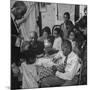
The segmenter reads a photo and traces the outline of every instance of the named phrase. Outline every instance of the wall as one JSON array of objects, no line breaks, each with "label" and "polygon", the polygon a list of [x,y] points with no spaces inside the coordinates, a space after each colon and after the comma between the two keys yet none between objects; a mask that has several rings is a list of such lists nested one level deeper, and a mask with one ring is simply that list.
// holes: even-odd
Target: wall
[{"label": "wall", "polygon": [[58,4],[58,20],[60,25],[63,21],[63,15],[65,12],[69,12],[70,14],[70,18],[72,22],[74,22],[74,18],[75,10],[75,5],[71,4]]},{"label": "wall", "polygon": [[49,4],[51,5],[46,5],[46,10],[47,8],[46,12],[43,12],[41,13],[42,17],[42,28],[46,27],[44,26],[49,26],[52,30],[52,28],[55,24],[55,4]]},{"label": "wall", "polygon": [[[43,27],[48,26],[52,29],[53,26],[56,25],[60,25],[63,21],[63,16],[64,12],[69,12],[71,16],[71,19],[74,23],[74,17],[75,9],[75,5],[63,4],[58,4],[57,6],[57,3],[53,4],[54,3],[51,4],[46,6],[47,9],[46,12],[42,12],[42,28],[45,28]],[[57,12],[58,14],[58,20],[57,17]],[[57,10],[58,7],[58,12]]]}]

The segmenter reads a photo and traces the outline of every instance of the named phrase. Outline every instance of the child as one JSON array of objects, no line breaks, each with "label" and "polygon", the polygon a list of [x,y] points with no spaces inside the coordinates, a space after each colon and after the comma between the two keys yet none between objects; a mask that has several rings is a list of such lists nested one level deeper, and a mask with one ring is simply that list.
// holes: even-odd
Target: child
[{"label": "child", "polygon": [[70,31],[68,34],[68,40],[71,42],[72,46],[72,50],[78,55],[80,55],[80,52],[78,48],[78,44],[75,39],[76,39],[75,34],[75,32],[74,31]]},{"label": "child", "polygon": [[36,59],[34,55],[30,55],[29,50],[24,51],[22,54],[24,60],[25,58],[25,61],[21,64],[20,71],[22,75],[22,88],[26,89],[37,88],[38,88],[38,83],[37,83],[39,78],[37,74],[37,73],[36,69],[37,71],[35,64]]},{"label": "child", "polygon": [[42,32],[43,30],[43,34],[39,39],[39,40],[44,42],[44,40],[46,40],[51,34],[50,28],[47,26],[44,28],[43,28]]},{"label": "child", "polygon": [[63,34],[60,32],[60,28],[55,28],[53,32],[53,35],[55,38],[53,45],[53,48],[57,50],[61,50],[62,39],[60,34]]}]

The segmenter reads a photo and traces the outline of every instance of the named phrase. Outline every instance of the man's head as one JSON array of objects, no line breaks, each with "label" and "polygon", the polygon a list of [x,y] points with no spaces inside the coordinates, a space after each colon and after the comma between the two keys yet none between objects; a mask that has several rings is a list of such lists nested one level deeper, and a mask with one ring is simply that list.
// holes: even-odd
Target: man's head
[{"label": "man's head", "polygon": [[36,43],[37,41],[37,37],[38,39],[37,33],[34,31],[32,31],[31,33],[30,31],[29,40],[32,45]]},{"label": "man's head", "polygon": [[17,18],[17,20],[22,18],[26,12],[27,10],[27,8],[23,1],[16,1],[11,9],[11,11],[15,17],[16,20]]},{"label": "man's head", "polygon": [[61,45],[62,50],[64,55],[67,56],[71,53],[72,49],[72,46],[70,41],[66,40],[64,40]]},{"label": "man's head", "polygon": [[64,18],[64,22],[68,21],[70,19],[70,15],[69,12],[65,12],[63,18]]}]

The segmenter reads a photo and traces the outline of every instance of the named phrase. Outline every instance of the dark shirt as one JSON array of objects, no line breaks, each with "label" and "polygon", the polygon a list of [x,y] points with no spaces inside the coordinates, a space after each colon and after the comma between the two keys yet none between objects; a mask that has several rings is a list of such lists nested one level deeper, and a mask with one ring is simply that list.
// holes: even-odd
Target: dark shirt
[{"label": "dark shirt", "polygon": [[72,21],[69,20],[69,22],[68,20],[66,24],[65,22],[60,25],[60,27],[63,32],[63,38],[66,39],[68,38],[68,33],[71,29],[72,31],[73,25]]},{"label": "dark shirt", "polygon": [[32,44],[29,48],[29,49],[31,53],[31,54],[35,54],[35,56],[42,54],[44,49],[44,43],[39,41],[37,41],[35,45],[32,46]]},{"label": "dark shirt", "polygon": [[20,33],[18,33],[12,18],[11,19],[11,63],[14,63],[19,64],[20,54],[20,47],[16,47],[15,45],[17,38],[19,34]]},{"label": "dark shirt", "polygon": [[43,53],[44,53],[44,43],[39,41],[37,41],[36,44],[32,45],[29,44],[31,43],[27,43],[27,45],[29,45],[27,50],[25,50],[23,49],[21,54],[21,58],[28,59],[33,58],[34,60],[35,56],[36,58],[38,54],[39,55]]}]

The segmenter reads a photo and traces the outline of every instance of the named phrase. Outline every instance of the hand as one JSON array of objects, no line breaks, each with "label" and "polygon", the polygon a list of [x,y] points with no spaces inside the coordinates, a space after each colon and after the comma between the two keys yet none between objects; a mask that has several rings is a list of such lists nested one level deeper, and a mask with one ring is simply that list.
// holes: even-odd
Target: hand
[{"label": "hand", "polygon": [[54,58],[53,58],[52,62],[56,63],[58,59]]},{"label": "hand", "polygon": [[53,64],[52,68],[54,75],[56,73],[57,69],[58,68],[54,65]]}]

